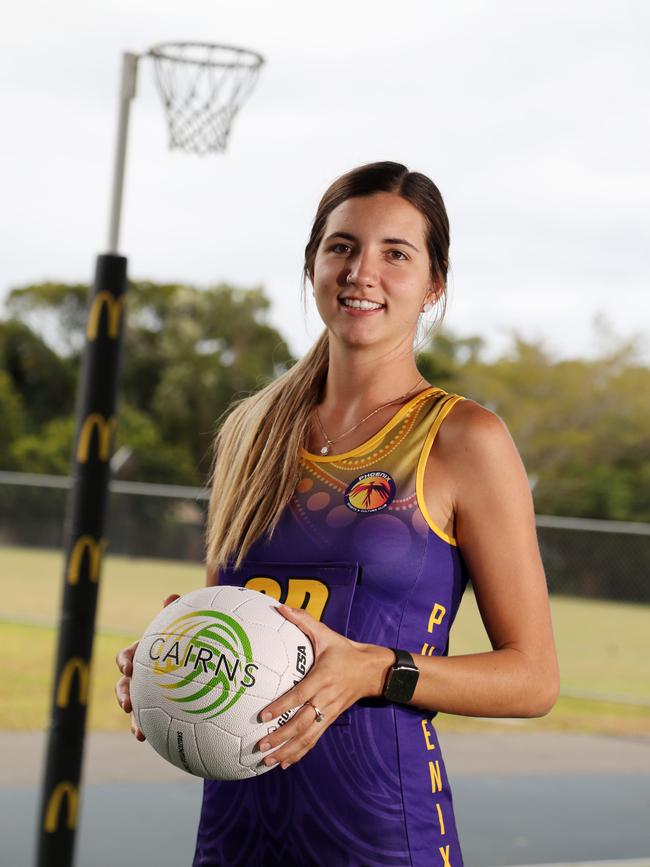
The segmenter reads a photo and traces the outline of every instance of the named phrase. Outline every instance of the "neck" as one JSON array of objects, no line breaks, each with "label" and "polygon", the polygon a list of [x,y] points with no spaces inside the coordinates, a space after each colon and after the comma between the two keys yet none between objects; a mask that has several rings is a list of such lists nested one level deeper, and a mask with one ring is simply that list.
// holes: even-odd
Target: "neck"
[{"label": "neck", "polygon": [[412,352],[395,352],[371,359],[366,352],[343,352],[330,341],[329,369],[321,404],[323,412],[335,417],[353,416],[357,419],[380,405],[399,398],[406,393],[413,390],[409,397],[426,388],[430,384],[420,377]]}]

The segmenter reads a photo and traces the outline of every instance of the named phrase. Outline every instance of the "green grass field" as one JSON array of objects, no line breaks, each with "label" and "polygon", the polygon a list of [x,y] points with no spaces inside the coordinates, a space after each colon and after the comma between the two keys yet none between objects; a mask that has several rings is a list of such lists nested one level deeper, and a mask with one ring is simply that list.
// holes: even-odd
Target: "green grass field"
[{"label": "green grass field", "polygon": [[[9,648],[9,673],[0,682],[0,729],[41,729],[46,726],[51,698],[51,683],[64,560],[60,552],[0,547],[0,568],[3,579],[0,612],[3,648]],[[579,690],[638,697],[650,705],[650,666],[647,641],[650,607],[555,596],[552,600],[553,619],[562,675],[562,688],[568,693]],[[128,719],[118,707],[112,690],[118,675],[114,660],[117,651],[137,638],[170,592],[183,593],[204,585],[203,567],[192,563],[107,557],[102,570],[88,725],[95,730],[128,729]],[[650,706],[562,697],[548,716],[534,720],[486,721],[441,714],[438,727],[448,729],[519,727],[526,730],[546,729],[637,734],[650,734]],[[452,632],[451,654],[462,654],[490,649],[473,597],[471,593],[465,597]]]}]

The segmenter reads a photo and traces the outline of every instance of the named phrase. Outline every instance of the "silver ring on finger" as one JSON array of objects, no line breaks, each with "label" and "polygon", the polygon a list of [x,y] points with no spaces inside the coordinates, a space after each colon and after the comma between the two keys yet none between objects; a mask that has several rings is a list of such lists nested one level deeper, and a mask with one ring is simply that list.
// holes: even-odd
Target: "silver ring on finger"
[{"label": "silver ring on finger", "polygon": [[315,713],[315,721],[322,722],[325,718],[320,709],[309,699],[305,701],[305,704],[309,704],[314,709]]}]

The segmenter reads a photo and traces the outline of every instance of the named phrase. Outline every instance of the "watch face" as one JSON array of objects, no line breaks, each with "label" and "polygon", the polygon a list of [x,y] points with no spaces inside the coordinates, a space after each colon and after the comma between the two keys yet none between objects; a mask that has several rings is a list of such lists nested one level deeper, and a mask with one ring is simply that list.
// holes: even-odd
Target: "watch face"
[{"label": "watch face", "polygon": [[393,702],[406,702],[410,700],[415,690],[419,675],[419,670],[416,668],[397,667],[392,670],[387,688],[384,693],[384,697]]}]

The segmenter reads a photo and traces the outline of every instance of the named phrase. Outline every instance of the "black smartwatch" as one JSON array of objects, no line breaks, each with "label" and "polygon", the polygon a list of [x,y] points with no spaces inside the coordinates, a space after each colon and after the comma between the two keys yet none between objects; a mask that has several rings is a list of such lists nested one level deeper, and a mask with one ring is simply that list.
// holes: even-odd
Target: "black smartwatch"
[{"label": "black smartwatch", "polygon": [[413,696],[420,672],[415,664],[412,656],[409,652],[391,647],[396,657],[393,667],[389,670],[383,692],[383,697],[391,702],[404,703],[408,702]]}]

